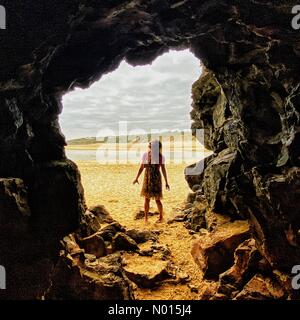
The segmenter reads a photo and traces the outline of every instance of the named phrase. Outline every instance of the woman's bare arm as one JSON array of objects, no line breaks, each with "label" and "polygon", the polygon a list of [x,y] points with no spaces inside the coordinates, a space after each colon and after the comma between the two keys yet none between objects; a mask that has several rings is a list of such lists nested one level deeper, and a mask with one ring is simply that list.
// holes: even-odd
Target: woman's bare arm
[{"label": "woman's bare arm", "polygon": [[162,171],[165,181],[167,190],[170,190],[170,186],[169,186],[167,173],[165,164],[162,164],[161,167]]},{"label": "woman's bare arm", "polygon": [[136,178],[133,183],[133,184],[137,184],[135,183],[139,184],[139,181],[138,180],[143,171],[145,166],[143,165],[145,164],[141,164],[138,171]]}]

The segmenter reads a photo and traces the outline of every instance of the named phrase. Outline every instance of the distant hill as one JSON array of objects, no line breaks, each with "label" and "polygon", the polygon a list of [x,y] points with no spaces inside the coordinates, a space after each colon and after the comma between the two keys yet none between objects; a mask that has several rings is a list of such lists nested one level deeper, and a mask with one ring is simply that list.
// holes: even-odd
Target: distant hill
[{"label": "distant hill", "polygon": [[83,145],[99,143],[95,137],[88,137],[84,138],[81,138],[69,140],[67,142],[68,145]]},{"label": "distant hill", "polygon": [[[149,142],[149,141],[159,137],[164,137],[171,136],[176,137],[176,136],[185,134],[192,131],[188,130],[182,131],[178,130],[174,130],[176,131],[167,131],[155,134],[150,134],[152,133],[141,135],[134,135],[110,137],[88,137],[68,140],[67,143],[69,146],[82,145],[97,144],[111,142],[115,142],[117,143],[127,141],[132,143],[143,142]],[[128,140],[125,139],[127,138]]]}]

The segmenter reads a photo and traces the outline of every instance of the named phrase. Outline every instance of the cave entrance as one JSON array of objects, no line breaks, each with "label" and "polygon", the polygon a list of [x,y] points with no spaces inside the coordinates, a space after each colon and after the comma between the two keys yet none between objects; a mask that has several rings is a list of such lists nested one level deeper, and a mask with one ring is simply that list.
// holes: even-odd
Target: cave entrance
[{"label": "cave entrance", "polygon": [[[155,139],[161,140],[163,144],[163,154],[165,155],[171,191],[164,190],[164,204],[166,219],[175,213],[177,208],[185,199],[189,190],[184,178],[184,170],[186,166],[200,160],[203,154],[203,147],[191,134],[191,122],[189,114],[191,110],[191,86],[200,76],[202,68],[198,59],[188,50],[182,51],[171,51],[159,57],[150,65],[134,67],[123,61],[117,70],[104,76],[87,89],[76,89],[72,92],[65,95],[63,99],[64,109],[60,122],[68,143],[66,150],[67,156],[77,164],[81,173],[83,186],[88,207],[92,207],[100,204],[105,206],[116,220],[129,227],[136,227],[137,223],[134,219],[135,214],[143,207],[143,200],[140,196],[140,190],[143,180],[143,174],[140,178],[140,185],[133,185],[133,181],[136,175],[142,154],[147,150],[148,142]],[[155,210],[155,201],[150,211]]]}]

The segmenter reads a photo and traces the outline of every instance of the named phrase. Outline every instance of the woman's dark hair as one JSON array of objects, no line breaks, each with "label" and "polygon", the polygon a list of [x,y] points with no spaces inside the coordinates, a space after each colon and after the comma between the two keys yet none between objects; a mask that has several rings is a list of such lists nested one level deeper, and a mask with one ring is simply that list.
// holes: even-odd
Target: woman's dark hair
[{"label": "woman's dark hair", "polygon": [[163,156],[162,155],[162,142],[158,140],[154,140],[150,142],[151,150],[152,155],[153,155],[155,160],[153,160],[155,164],[156,163],[162,163]]},{"label": "woman's dark hair", "polygon": [[155,149],[157,146],[161,154],[162,148],[162,142],[159,140],[154,140],[150,142],[151,147],[153,146]]}]

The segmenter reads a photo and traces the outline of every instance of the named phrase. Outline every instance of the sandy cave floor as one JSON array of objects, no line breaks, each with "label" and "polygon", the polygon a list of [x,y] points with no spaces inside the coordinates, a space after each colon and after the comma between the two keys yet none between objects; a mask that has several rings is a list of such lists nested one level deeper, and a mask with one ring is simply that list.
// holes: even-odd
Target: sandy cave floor
[{"label": "sandy cave floor", "polygon": [[[143,289],[136,287],[135,292],[136,299],[141,300],[157,299],[168,300],[191,300],[198,299],[201,292],[201,281],[202,275],[200,269],[195,263],[190,253],[192,244],[195,240],[195,235],[190,235],[187,229],[180,223],[167,224],[166,221],[178,214],[183,205],[189,191],[183,172],[186,165],[182,164],[171,165],[167,166],[171,191],[164,191],[164,196],[165,222],[161,224],[156,224],[157,216],[150,217],[150,222],[146,225],[143,220],[135,220],[134,216],[138,209],[143,207],[143,199],[140,195],[140,190],[143,179],[142,175],[140,179],[140,185],[132,185],[139,165],[105,165],[90,161],[76,161],[80,170],[85,191],[85,195],[88,207],[100,204],[104,205],[111,214],[113,218],[129,229],[133,228],[143,230],[161,230],[162,232],[159,237],[159,243],[167,245],[172,253],[172,260],[182,273],[190,276],[191,281],[185,284],[165,284],[155,289]],[[142,260],[144,270],[153,268],[153,258],[145,256]],[[136,260],[133,254],[126,254],[125,259],[128,259],[131,263]],[[192,292],[191,286],[199,288],[199,293]],[[155,211],[155,201],[151,207]]]}]

